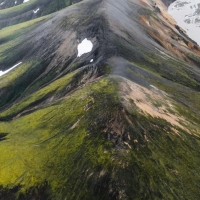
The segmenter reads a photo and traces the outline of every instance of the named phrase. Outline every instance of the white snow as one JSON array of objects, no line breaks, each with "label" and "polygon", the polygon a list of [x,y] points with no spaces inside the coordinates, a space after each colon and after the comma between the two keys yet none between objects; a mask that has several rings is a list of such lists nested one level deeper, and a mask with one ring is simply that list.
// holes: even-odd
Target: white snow
[{"label": "white snow", "polygon": [[168,11],[168,12],[176,21],[179,26],[185,30],[189,37],[199,44],[200,46],[200,0],[177,0],[169,6]]},{"label": "white snow", "polygon": [[25,3],[31,0],[24,0],[23,3]]},{"label": "white snow", "polygon": [[93,59],[91,59],[90,62],[93,62]]},{"label": "white snow", "polygon": [[0,6],[5,4],[5,2],[2,2],[0,5]]},{"label": "white snow", "polygon": [[17,1],[15,1],[15,4],[17,4]]},{"label": "white snow", "polygon": [[21,64],[23,63],[21,62],[19,62],[19,63],[15,65],[9,69],[5,71],[0,71],[0,76],[2,76],[10,71]]},{"label": "white snow", "polygon": [[33,10],[34,14],[35,14],[41,9],[37,8],[36,10]]},{"label": "white snow", "polygon": [[93,45],[91,41],[89,39],[88,41],[86,37],[78,46],[77,49],[78,49],[78,53],[77,57],[79,57],[86,53],[91,52],[93,47]]}]

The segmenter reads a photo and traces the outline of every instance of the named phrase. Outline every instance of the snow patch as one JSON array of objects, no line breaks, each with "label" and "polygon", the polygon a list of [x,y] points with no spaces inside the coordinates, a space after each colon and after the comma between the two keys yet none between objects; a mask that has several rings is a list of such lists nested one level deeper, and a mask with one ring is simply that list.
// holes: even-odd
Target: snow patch
[{"label": "snow patch", "polygon": [[24,0],[23,3],[25,3],[31,0]]},{"label": "snow patch", "polygon": [[90,62],[93,62],[93,59],[91,59]]},{"label": "snow patch", "polygon": [[15,65],[9,69],[5,71],[0,71],[0,76],[2,76],[10,71],[21,64],[23,63],[21,62],[19,62],[19,63]]},{"label": "snow patch", "polygon": [[91,41],[89,39],[88,41],[86,37],[78,46],[77,49],[78,49],[78,53],[77,57],[79,57],[86,53],[91,52],[93,47],[93,45]]},{"label": "snow patch", "polygon": [[177,0],[169,6],[168,11],[169,14],[176,20],[177,24],[185,30],[189,37],[195,41],[200,45],[200,36],[199,38],[200,30],[200,0]]},{"label": "snow patch", "polygon": [[36,10],[33,10],[34,14],[35,14],[41,9],[37,8]]}]

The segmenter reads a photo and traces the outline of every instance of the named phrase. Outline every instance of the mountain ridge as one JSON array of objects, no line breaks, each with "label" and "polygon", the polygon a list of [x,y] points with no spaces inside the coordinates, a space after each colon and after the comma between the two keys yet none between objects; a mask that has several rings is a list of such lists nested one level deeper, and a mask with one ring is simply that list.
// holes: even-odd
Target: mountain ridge
[{"label": "mountain ridge", "polygon": [[[199,47],[185,34],[176,28],[175,22],[170,20],[167,10],[168,1],[155,1],[156,5],[152,1],[122,0],[84,0],[52,14],[23,23],[1,29],[0,70],[8,69],[18,62],[23,63],[0,78],[0,150],[3,154],[0,158],[1,167],[0,172],[0,199],[43,199],[171,199],[197,199],[200,195],[198,190],[199,178],[199,125],[200,109],[199,105],[200,95],[200,70]],[[77,45],[86,38],[94,44],[91,52],[78,57]]]}]

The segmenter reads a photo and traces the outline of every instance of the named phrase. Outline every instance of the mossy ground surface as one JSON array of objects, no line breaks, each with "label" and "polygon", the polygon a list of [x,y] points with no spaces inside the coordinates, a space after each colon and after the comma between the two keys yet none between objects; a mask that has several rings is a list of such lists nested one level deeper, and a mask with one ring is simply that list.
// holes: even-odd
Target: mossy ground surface
[{"label": "mossy ground surface", "polygon": [[[7,132],[6,140],[1,142],[1,179],[0,186],[11,188],[18,184],[22,186],[21,191],[40,185],[46,181],[50,184],[52,191],[57,191],[57,189],[64,189],[63,185],[68,184],[72,185],[72,181],[76,182],[78,177],[69,178],[74,175],[78,176],[86,170],[90,170],[90,167],[101,167],[106,169],[111,163],[112,151],[104,152],[104,148],[109,147],[110,143],[105,141],[99,133],[90,133],[89,130],[93,120],[86,110],[89,109],[97,111],[100,99],[106,99],[108,95],[114,99],[115,87],[111,81],[104,79],[97,84],[90,85],[84,89],[51,105],[45,107],[27,116],[22,117],[12,122],[1,122],[0,129],[1,134]],[[101,90],[101,95],[98,95],[98,99],[95,99],[94,94],[99,93],[98,90]],[[83,183],[80,179],[80,182],[74,190],[77,190]],[[93,134],[97,134],[95,137]]]},{"label": "mossy ground surface", "polygon": [[[124,200],[141,199],[153,200],[158,199],[197,200],[200,196],[199,188],[200,182],[200,148],[199,127],[200,111],[200,80],[198,72],[199,57],[192,54],[187,55],[196,65],[190,65],[186,62],[177,58],[168,56],[164,57],[156,51],[138,44],[129,32],[123,30],[122,37],[113,32],[104,17],[98,15],[99,0],[94,2],[94,13],[86,13],[84,5],[80,13],[81,19],[72,11],[80,9],[73,7],[65,17],[56,18],[58,31],[49,28],[52,24],[52,15],[46,15],[78,1],[49,1],[42,0],[41,4],[46,5],[40,13],[43,17],[28,21],[30,16],[21,20],[26,22],[0,29],[0,69],[6,69],[23,60],[21,65],[0,78],[0,200],[29,200],[33,199],[42,200],[115,200],[120,199]],[[125,79],[147,90],[152,91],[152,84],[157,95],[165,93],[165,97],[171,100],[172,108],[165,111],[185,120],[180,122],[181,126],[177,126],[163,119],[141,111],[136,105],[142,99],[127,99],[128,107],[123,101],[124,96],[120,96],[121,84]],[[66,45],[77,45],[77,41],[86,36],[84,31],[97,38],[102,44],[95,39],[93,55],[94,63],[87,62],[89,55],[78,58],[71,54],[70,47],[64,54],[60,49],[65,50]],[[25,4],[14,7],[10,4],[11,8],[0,11],[0,19],[5,19],[29,11],[38,6],[38,0],[34,0]],[[26,43],[26,39],[31,41],[32,37],[37,41],[37,37],[33,34],[29,38],[29,33],[33,33],[43,23],[49,32],[39,41],[44,41],[41,48],[33,43]],[[164,102],[149,95],[149,99],[156,110],[163,106],[167,107]],[[36,46],[36,50],[46,49],[42,55],[36,54],[25,56],[30,48],[29,44]],[[66,34],[63,40],[57,40],[56,32]],[[141,11],[157,19],[157,14],[151,11]],[[72,42],[64,39],[71,35],[76,35],[76,39],[72,38]],[[81,22],[77,32],[77,22]],[[132,94],[137,97],[136,89]],[[20,23],[16,20],[12,24]],[[70,60],[68,54],[73,56]],[[93,19],[94,14],[98,16]],[[114,16],[114,8],[112,14]]]},{"label": "mossy ground surface", "polygon": [[[58,1],[50,0],[33,0],[23,3],[23,1],[21,0],[17,1],[13,0],[9,0],[3,3],[3,9],[0,9],[0,27],[2,28],[13,25],[28,21],[39,17],[45,16],[60,10],[80,1],[82,0],[56,0]],[[39,8],[38,12],[34,13],[33,11],[38,9]],[[23,15],[23,17],[20,16]],[[14,3],[17,2],[16,4]]]},{"label": "mossy ground surface", "polygon": [[[143,198],[150,199],[196,199],[199,195],[198,187],[193,187],[200,184],[198,170],[200,162],[198,158],[200,152],[198,149],[200,141],[199,136],[192,136],[179,128],[181,135],[177,135],[170,124],[164,120],[140,114],[133,108],[131,113],[124,111],[119,101],[117,92],[118,84],[117,79],[103,78],[64,98],[48,105],[44,106],[32,113],[9,122],[0,122],[0,134],[5,138],[0,143],[0,150],[2,153],[0,158],[1,168],[0,173],[1,177],[0,184],[8,190],[17,185],[19,189],[16,195],[19,196],[32,188],[40,188],[45,185],[48,194],[48,198],[55,199],[118,199],[120,195],[125,199],[139,199]],[[116,119],[119,124],[123,124],[124,133],[116,139],[112,132],[112,124]],[[127,116],[132,123],[131,125],[123,116]],[[27,193],[24,198],[29,198]],[[131,148],[126,145],[128,142]],[[149,141],[144,138],[147,137]]]}]

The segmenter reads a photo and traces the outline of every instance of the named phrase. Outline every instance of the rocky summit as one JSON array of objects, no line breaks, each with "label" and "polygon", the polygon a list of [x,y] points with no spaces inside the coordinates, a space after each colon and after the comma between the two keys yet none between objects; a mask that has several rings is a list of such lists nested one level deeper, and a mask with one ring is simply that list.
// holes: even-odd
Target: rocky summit
[{"label": "rocky summit", "polygon": [[0,0],[0,200],[162,200],[200,200],[200,47],[175,20],[168,12],[168,8],[174,1],[170,0],[33,0]]}]

